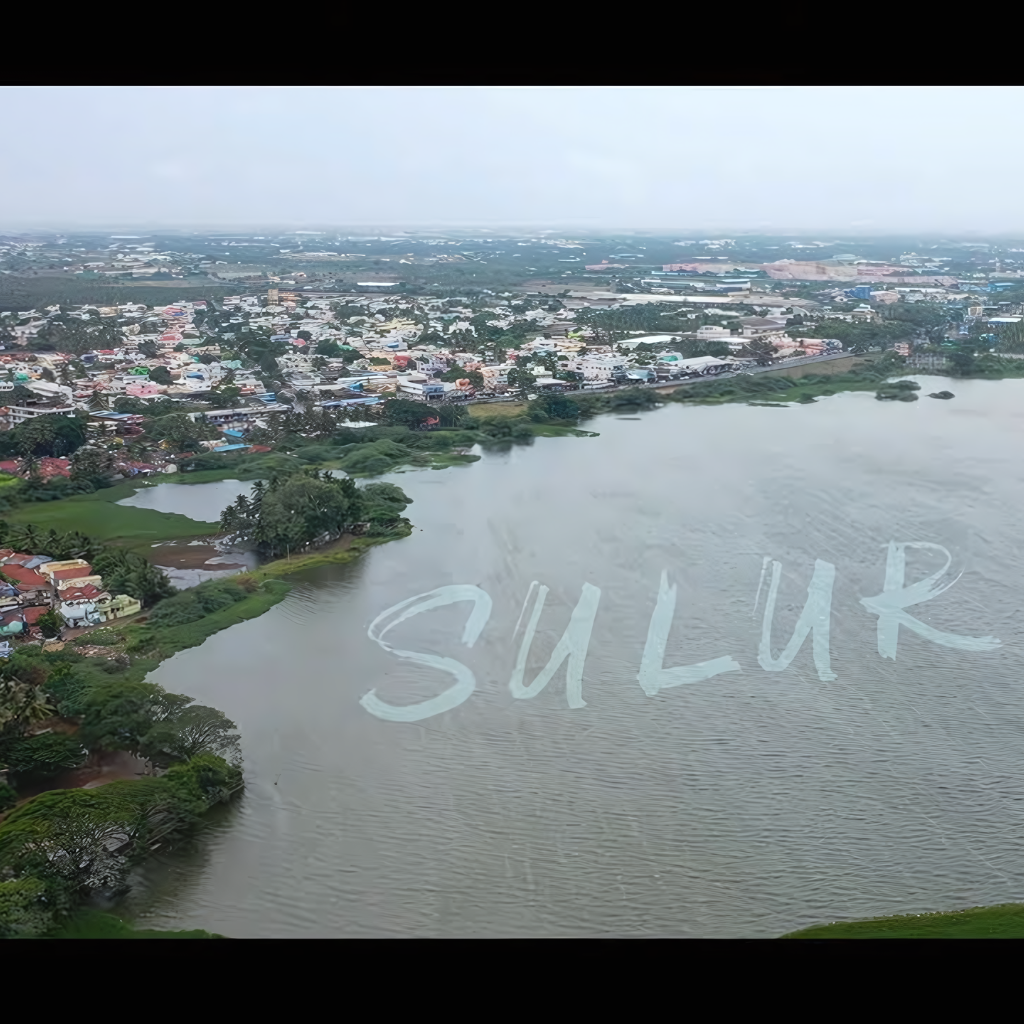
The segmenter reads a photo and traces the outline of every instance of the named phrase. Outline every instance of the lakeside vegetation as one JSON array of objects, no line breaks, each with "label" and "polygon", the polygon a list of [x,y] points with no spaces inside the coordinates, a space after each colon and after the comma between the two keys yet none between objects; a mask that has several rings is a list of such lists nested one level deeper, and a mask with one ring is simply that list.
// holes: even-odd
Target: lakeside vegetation
[{"label": "lakeside vegetation", "polygon": [[839,922],[815,926],[781,936],[785,939],[923,939],[1024,938],[1024,904],[1005,904],[996,906],[973,908],[961,911],[915,915],[907,915],[848,922]]},{"label": "lakeside vegetation", "polygon": [[[46,533],[33,525],[0,523],[0,539],[53,546],[57,553],[87,555],[117,589],[134,587],[153,608],[134,621],[100,628],[58,648],[22,642],[0,664],[0,765],[9,781],[0,782],[0,936],[128,937],[117,919],[84,915],[94,897],[117,898],[127,890],[129,870],[152,851],[195,832],[210,807],[228,800],[243,787],[239,736],[224,714],[145,680],[162,659],[204,642],[211,634],[264,613],[287,594],[291,586],[280,577],[312,564],[353,559],[370,546],[408,535],[412,527],[402,514],[411,500],[394,484],[378,483],[359,488],[350,478],[337,478],[299,464],[298,470],[275,474],[225,511],[224,528],[266,556],[295,550],[315,553],[268,563],[260,572],[209,581],[175,594],[163,574],[135,553],[112,548],[81,534]],[[141,778],[112,781],[93,789],[53,788],[55,781],[93,758],[119,751],[132,756],[145,774]]]}]

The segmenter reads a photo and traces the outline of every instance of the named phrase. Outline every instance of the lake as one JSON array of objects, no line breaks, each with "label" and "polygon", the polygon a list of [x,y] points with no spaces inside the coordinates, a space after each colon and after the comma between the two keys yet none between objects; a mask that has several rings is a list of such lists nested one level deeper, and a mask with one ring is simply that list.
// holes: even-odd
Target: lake
[{"label": "lake", "polygon": [[[635,419],[604,416],[588,423],[601,437],[543,439],[464,467],[391,476],[413,499],[411,537],[371,550],[359,563],[311,571],[281,605],[164,662],[149,678],[224,710],[240,726],[248,787],[236,806],[218,813],[198,843],[149,862],[125,908],[146,928],[204,928],[231,936],[771,936],[827,920],[942,910],[1024,899],[1024,546],[1019,525],[1023,497],[1024,383],[920,378],[921,401],[884,403],[857,392],[789,408],[668,406]],[[581,705],[567,688],[564,663],[542,689],[534,681],[565,632],[575,651]],[[465,683],[467,697],[440,713],[409,722],[380,718],[380,708],[420,705]],[[477,602],[440,605],[399,621],[401,601],[458,584]],[[736,666],[692,684],[666,670],[706,662]],[[461,641],[472,609],[482,627],[472,647]],[[801,618],[813,574],[818,613]],[[789,642],[800,619],[809,633],[797,650]],[[945,387],[957,395],[948,403],[924,397]],[[534,582],[550,589],[539,617]],[[534,626],[536,635],[524,660],[520,644]],[[402,651],[433,656],[432,665],[401,656]],[[932,575],[931,590],[903,591]]]},{"label": "lake", "polygon": [[230,479],[201,484],[192,484],[172,482],[144,486],[133,495],[115,503],[119,505],[150,509],[162,512],[184,515],[199,522],[219,522],[222,511],[234,502],[239,495],[249,495],[254,481],[242,481]]}]

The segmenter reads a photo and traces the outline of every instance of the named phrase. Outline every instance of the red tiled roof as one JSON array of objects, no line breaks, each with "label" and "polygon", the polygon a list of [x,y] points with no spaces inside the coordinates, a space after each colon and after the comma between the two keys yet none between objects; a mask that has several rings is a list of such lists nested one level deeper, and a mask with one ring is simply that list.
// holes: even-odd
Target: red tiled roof
[{"label": "red tiled roof", "polygon": [[55,582],[82,578],[93,575],[90,565],[85,566],[76,567],[54,571],[51,576]]},{"label": "red tiled roof", "polygon": [[70,461],[67,459],[59,458],[45,457],[40,460],[39,465],[39,475],[45,478],[50,478],[54,476],[59,475],[66,477],[70,477]]},{"label": "red tiled roof", "polygon": [[0,570],[5,575],[16,581],[19,587],[44,587],[48,584],[43,577],[34,571],[16,564],[6,563]]},{"label": "red tiled roof", "polygon": [[22,610],[26,624],[30,626],[35,625],[39,618],[50,610],[47,606],[33,606],[24,608]]},{"label": "red tiled roof", "polygon": [[92,584],[87,584],[80,587],[67,587],[60,591],[60,598],[62,602],[87,601],[95,600],[101,596],[103,592]]},{"label": "red tiled roof", "polygon": [[263,453],[270,452],[273,450],[271,447],[260,445],[252,445],[249,449],[251,453]]}]

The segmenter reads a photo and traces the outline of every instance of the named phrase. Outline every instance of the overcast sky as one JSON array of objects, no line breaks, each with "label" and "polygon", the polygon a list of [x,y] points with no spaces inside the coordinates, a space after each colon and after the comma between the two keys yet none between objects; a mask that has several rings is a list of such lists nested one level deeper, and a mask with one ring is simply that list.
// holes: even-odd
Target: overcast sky
[{"label": "overcast sky", "polygon": [[1024,88],[957,88],[539,88],[0,88],[0,229],[73,226],[294,227],[356,226],[575,227],[582,229],[704,230],[985,233],[1024,232]]}]

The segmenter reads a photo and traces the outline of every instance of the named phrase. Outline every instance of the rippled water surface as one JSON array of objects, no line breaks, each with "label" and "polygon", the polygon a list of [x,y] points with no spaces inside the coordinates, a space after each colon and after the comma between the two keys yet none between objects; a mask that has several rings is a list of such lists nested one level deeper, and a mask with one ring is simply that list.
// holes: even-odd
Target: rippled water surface
[{"label": "rippled water surface", "polygon": [[[635,420],[607,416],[593,423],[598,439],[544,439],[465,467],[395,477],[412,497],[413,536],[371,551],[360,563],[307,575],[282,605],[165,662],[151,678],[225,710],[241,727],[248,787],[237,807],[221,812],[198,845],[151,864],[129,906],[148,927],[209,929],[232,936],[461,936],[592,935],[769,936],[825,920],[936,910],[1024,899],[1024,558],[1022,554],[1024,383],[929,380],[921,394],[949,386],[955,400],[881,404],[870,394],[846,394],[792,409],[669,406]],[[476,674],[476,692],[443,715],[410,724],[380,720],[359,705],[368,690],[395,706],[423,701],[451,685],[452,677],[390,654],[366,635],[371,621],[399,601],[454,583],[477,585],[494,599],[491,617],[471,650],[459,642],[470,605],[454,605],[411,617],[386,635],[395,647],[458,659]],[[882,593],[889,541],[937,543],[950,552],[949,590],[906,611],[937,630],[1002,641],[990,653],[955,650],[900,627],[896,660],[878,655],[875,617],[859,601]],[[587,583],[602,591],[581,687],[586,707],[568,707],[563,667],[533,699],[514,700],[508,687],[524,627],[513,637],[532,580],[551,588],[527,665],[526,683],[545,665]],[[785,671],[762,670],[757,653],[771,572],[761,581],[765,555],[782,563],[771,648],[784,649],[802,610],[816,559],[835,565],[830,644],[832,680],[818,678],[808,637]],[[679,591],[664,666],[732,657],[742,669],[646,696],[637,676],[663,570]],[[907,584],[943,569],[941,551],[909,548]]]},{"label": "rippled water surface", "polygon": [[223,480],[204,484],[164,483],[144,487],[128,498],[120,500],[117,504],[183,515],[200,522],[218,522],[222,511],[240,495],[250,493],[254,481]]}]

